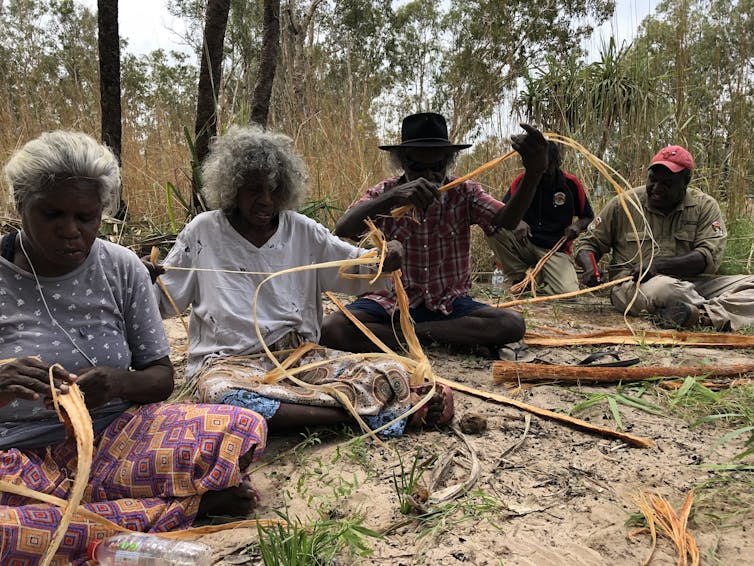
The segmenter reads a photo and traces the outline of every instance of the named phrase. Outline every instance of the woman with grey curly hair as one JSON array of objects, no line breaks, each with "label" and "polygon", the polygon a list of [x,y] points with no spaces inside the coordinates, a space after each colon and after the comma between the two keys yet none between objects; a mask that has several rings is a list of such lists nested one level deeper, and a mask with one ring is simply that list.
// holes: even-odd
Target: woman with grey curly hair
[{"label": "woman with grey curly hair", "polygon": [[227,133],[213,140],[210,153],[202,167],[203,193],[207,204],[212,209],[219,209],[229,214],[236,207],[238,191],[250,174],[257,176],[262,172],[271,189],[271,196],[278,210],[293,210],[299,205],[305,196],[307,175],[305,165],[294,149],[292,140],[283,134],[263,131],[260,127],[243,127],[232,126]]},{"label": "woman with grey curly hair", "polygon": [[[191,305],[189,324],[189,352],[186,376],[194,383],[200,401],[226,403],[252,409],[265,417],[270,427],[287,427],[348,422],[350,417],[336,397],[319,390],[305,388],[284,380],[269,385],[261,379],[274,367],[273,362],[257,355],[265,350],[257,335],[257,328],[265,345],[274,351],[295,348],[305,342],[318,342],[323,315],[321,296],[328,289],[357,295],[369,288],[367,279],[347,280],[339,277],[337,268],[298,271],[270,279],[258,291],[258,300],[254,303],[256,289],[269,274],[301,266],[356,258],[365,251],[339,239],[318,223],[290,209],[304,193],[305,170],[288,137],[254,127],[234,128],[214,142],[204,168],[204,195],[215,210],[198,215],[185,227],[163,265],[163,282],[181,312]],[[351,402],[358,414],[374,428],[406,412],[414,401],[405,367],[392,360],[343,361],[341,352],[321,348],[304,355],[296,365],[329,360],[316,370],[297,374],[299,380],[340,390]],[[388,271],[399,268],[402,256],[402,246],[391,241],[384,269]],[[168,296],[158,290],[163,313],[174,314]],[[387,432],[400,435],[405,425],[405,418]],[[434,409],[418,411],[419,419],[438,414]]]},{"label": "woman with grey curly hair", "polygon": [[[255,503],[253,488],[241,477],[242,468],[265,446],[266,424],[257,413],[236,406],[161,404],[173,391],[173,368],[169,358],[169,347],[147,270],[132,251],[97,237],[103,211],[117,201],[121,172],[113,152],[84,133],[57,131],[43,134],[17,150],[4,169],[21,221],[22,230],[5,235],[0,242],[0,478],[65,498],[69,493],[76,463],[75,452],[56,413],[47,407],[54,390],[66,395],[74,383],[84,395],[95,433],[92,472],[82,507],[128,526],[146,531],[165,531],[190,526],[195,517],[233,508],[246,513]],[[0,565],[14,559],[22,563],[38,563],[62,518],[59,507],[0,491]],[[89,543],[102,536],[101,528],[76,518],[56,554],[58,563],[82,563]],[[191,439],[166,440],[166,431],[192,428]],[[133,471],[138,461],[147,466],[145,473]],[[158,460],[170,463],[152,466]]]}]

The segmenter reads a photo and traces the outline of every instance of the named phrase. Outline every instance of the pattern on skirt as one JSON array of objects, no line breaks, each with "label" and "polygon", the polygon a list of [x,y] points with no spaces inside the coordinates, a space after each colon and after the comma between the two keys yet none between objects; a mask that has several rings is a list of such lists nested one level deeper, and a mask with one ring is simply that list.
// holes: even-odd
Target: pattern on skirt
[{"label": "pattern on skirt", "polygon": [[[336,359],[350,353],[324,348],[319,348],[305,354],[293,367],[303,366],[317,361],[330,360],[327,364],[295,375],[299,380],[316,385],[325,385],[337,390],[347,397],[360,416],[375,416],[387,411],[399,416],[411,408],[409,373],[402,364],[394,360],[366,359]],[[208,358],[197,376],[197,392],[200,402],[219,403],[227,394],[239,390],[252,391],[259,395],[286,403],[333,407],[342,407],[341,402],[327,393],[297,385],[286,379],[270,384],[263,383],[262,378],[276,366],[266,357],[229,357],[225,358]]]},{"label": "pattern on skirt", "polygon": [[[96,438],[91,475],[83,500],[85,508],[129,529],[145,532],[160,532],[188,528],[194,520],[202,494],[239,485],[242,476],[237,462],[240,456],[250,451],[258,458],[266,443],[266,422],[261,416],[249,410],[227,405],[153,404],[131,408],[120,416]],[[18,566],[36,564],[50,542],[62,516],[57,506],[35,503],[27,498],[0,492],[0,564]],[[0,452],[0,477],[7,481],[62,498],[67,498],[76,471],[75,445],[69,443],[45,448],[23,450],[13,449]],[[113,533],[75,516],[58,551],[58,564],[82,564],[89,543]]]}]

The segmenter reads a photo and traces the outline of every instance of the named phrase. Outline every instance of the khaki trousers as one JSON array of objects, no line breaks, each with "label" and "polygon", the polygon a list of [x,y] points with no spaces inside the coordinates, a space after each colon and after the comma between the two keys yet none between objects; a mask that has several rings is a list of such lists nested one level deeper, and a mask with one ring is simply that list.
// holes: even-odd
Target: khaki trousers
[{"label": "khaki trousers", "polygon": [[[754,324],[754,275],[721,276],[687,281],[664,275],[657,275],[639,286],[639,292],[628,314],[637,315],[643,311],[652,313],[677,301],[681,301],[692,304],[706,312],[713,325],[718,331],[735,330]],[[629,281],[612,289],[611,300],[614,307],[623,313],[631,301],[636,289],[636,283]]]},{"label": "khaki trousers", "polygon": [[[487,237],[488,244],[498,258],[507,279],[512,283],[516,283],[522,280],[525,276],[527,269],[532,268],[550,250],[534,245],[528,238],[523,242],[516,241],[511,230],[501,229],[497,234]],[[537,278],[537,295],[555,295],[579,290],[579,284],[574,265],[570,256],[562,252],[557,252],[545,263]]]}]

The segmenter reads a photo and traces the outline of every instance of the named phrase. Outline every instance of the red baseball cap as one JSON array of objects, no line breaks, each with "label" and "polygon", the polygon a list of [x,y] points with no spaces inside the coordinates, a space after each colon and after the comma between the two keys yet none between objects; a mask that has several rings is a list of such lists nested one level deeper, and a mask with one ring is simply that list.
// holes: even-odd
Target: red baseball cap
[{"label": "red baseball cap", "polygon": [[655,165],[662,165],[666,167],[675,174],[685,169],[691,171],[696,167],[692,156],[685,148],[675,145],[671,145],[660,150],[651,161],[650,168]]}]

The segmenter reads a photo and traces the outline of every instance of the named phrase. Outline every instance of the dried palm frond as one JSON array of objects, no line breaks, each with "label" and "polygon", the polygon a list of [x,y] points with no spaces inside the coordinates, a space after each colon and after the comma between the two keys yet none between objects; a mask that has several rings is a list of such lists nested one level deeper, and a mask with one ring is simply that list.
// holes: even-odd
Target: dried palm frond
[{"label": "dried palm frond", "polygon": [[660,495],[641,492],[634,499],[647,522],[647,528],[632,531],[631,536],[648,531],[652,539],[652,546],[649,554],[642,566],[647,566],[650,562],[655,550],[657,541],[657,524],[660,528],[660,534],[664,535],[672,541],[676,547],[678,554],[677,566],[698,566],[700,562],[700,556],[698,547],[694,538],[688,527],[688,520],[693,501],[693,491],[689,491],[680,510],[676,512],[668,501]]}]

